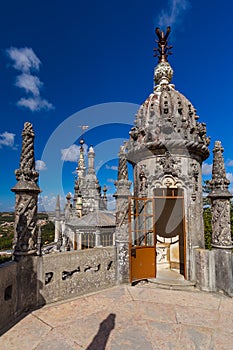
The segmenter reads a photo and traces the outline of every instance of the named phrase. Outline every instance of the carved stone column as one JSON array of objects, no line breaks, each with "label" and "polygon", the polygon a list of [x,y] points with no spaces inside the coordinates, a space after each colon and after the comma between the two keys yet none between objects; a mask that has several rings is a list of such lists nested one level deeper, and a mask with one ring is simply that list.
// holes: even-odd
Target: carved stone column
[{"label": "carved stone column", "polygon": [[15,260],[18,260],[20,256],[27,255],[36,254],[37,250],[36,244],[37,240],[36,224],[37,220],[37,210],[38,194],[40,193],[40,189],[37,184],[39,174],[35,169],[34,146],[34,131],[31,123],[25,122],[22,134],[22,148],[20,162],[20,168],[15,171],[16,178],[18,182],[11,190],[15,193],[15,224],[14,233],[13,252]]},{"label": "carved stone column", "polygon": [[223,156],[222,154],[224,150],[222,146],[220,141],[216,141],[213,152],[214,154],[213,166],[212,175],[212,179],[209,183],[211,191],[208,197],[211,199],[212,211],[212,246],[215,248],[232,249],[233,247],[231,236],[230,213],[230,199],[232,196],[228,189],[230,181],[226,177],[226,173],[225,169]]},{"label": "carved stone column", "polygon": [[115,183],[116,189],[116,193],[113,195],[116,199],[116,226],[115,239],[117,250],[117,277],[118,283],[129,283],[129,249],[128,226],[128,200],[130,195],[131,195],[130,191],[131,183],[128,179],[128,174],[127,163],[126,159],[125,148],[122,146],[118,155],[119,156],[118,175],[118,179]]}]

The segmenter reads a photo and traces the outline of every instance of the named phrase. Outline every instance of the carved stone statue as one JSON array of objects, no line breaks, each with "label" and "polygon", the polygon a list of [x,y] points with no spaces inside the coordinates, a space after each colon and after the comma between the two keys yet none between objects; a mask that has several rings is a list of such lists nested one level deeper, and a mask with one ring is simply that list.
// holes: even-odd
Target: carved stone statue
[{"label": "carved stone statue", "polygon": [[15,218],[14,241],[13,245],[15,260],[21,255],[35,254],[37,249],[36,245],[37,241],[36,223],[37,221],[37,201],[40,190],[37,184],[39,174],[35,169],[34,146],[34,133],[31,122],[25,122],[22,134],[23,139],[22,144],[22,148],[20,162],[20,168],[15,171],[16,178],[18,182],[12,189],[16,196],[15,209]]}]

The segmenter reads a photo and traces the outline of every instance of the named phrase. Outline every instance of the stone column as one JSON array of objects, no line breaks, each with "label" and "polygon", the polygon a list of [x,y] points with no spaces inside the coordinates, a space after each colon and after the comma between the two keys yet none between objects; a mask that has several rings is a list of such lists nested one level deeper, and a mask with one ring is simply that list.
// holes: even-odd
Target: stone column
[{"label": "stone column", "polygon": [[18,182],[11,190],[15,193],[15,224],[14,233],[13,252],[15,260],[19,260],[20,256],[31,255],[36,254],[37,250],[36,244],[37,240],[36,224],[37,220],[37,210],[38,194],[40,193],[40,189],[37,184],[39,174],[35,169],[34,146],[34,131],[31,123],[25,122],[22,134],[22,148],[20,162],[20,168],[15,171],[16,178]]},{"label": "stone column", "polygon": [[225,169],[223,156],[222,154],[224,150],[222,146],[220,141],[216,141],[213,152],[214,154],[213,166],[212,175],[212,179],[209,183],[211,191],[208,196],[211,200],[212,212],[212,247],[216,248],[227,249],[232,249],[233,247],[231,236],[230,213],[230,199],[232,196],[228,189],[230,181],[226,177],[226,173]]},{"label": "stone column", "polygon": [[117,251],[117,279],[118,283],[129,283],[129,248],[128,225],[128,206],[129,198],[131,195],[130,191],[131,183],[128,179],[128,174],[127,163],[126,158],[125,149],[122,145],[119,155],[118,175],[118,179],[115,183],[116,189],[116,193],[113,195],[116,199],[116,225],[115,240]]},{"label": "stone column", "polygon": [[55,233],[54,242],[58,242],[61,230],[61,215],[60,202],[60,198],[58,194],[57,197],[56,201],[55,216]]}]

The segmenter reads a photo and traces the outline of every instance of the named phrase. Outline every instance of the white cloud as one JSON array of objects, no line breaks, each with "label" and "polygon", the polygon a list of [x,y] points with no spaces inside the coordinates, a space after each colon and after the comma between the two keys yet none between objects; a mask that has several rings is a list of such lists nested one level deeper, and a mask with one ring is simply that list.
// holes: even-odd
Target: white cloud
[{"label": "white cloud", "polygon": [[41,62],[32,49],[33,48],[20,48],[12,47],[6,50],[6,51],[8,55],[13,62],[13,66],[15,69],[25,73],[29,73],[31,70],[38,71],[40,66]]},{"label": "white cloud", "polygon": [[[76,162],[78,161],[80,153],[80,148],[81,147],[74,144],[69,147],[64,149],[61,149],[61,160],[65,161]],[[88,148],[86,144],[83,145],[84,150],[84,154],[88,153],[87,152],[87,148]]]},{"label": "white cloud", "polygon": [[227,166],[233,166],[233,160],[229,160],[227,163]]},{"label": "white cloud", "polygon": [[43,84],[38,77],[27,73],[20,74],[22,75],[17,76],[15,85],[20,88],[23,88],[27,93],[31,93],[35,96],[39,96],[40,94],[40,89],[43,85]]},{"label": "white cloud", "polygon": [[40,160],[36,160],[35,165],[36,170],[41,171],[48,169],[46,167],[46,163],[44,161]]},{"label": "white cloud", "polygon": [[7,146],[13,148],[14,146],[14,140],[15,134],[7,132],[6,130],[4,133],[0,134],[0,149],[3,146]]},{"label": "white cloud", "polygon": [[160,27],[174,26],[174,25],[180,18],[183,14],[190,6],[190,1],[186,0],[169,0],[169,3],[167,9],[163,9],[158,19],[158,23]]},{"label": "white cloud", "polygon": [[50,110],[54,109],[54,106],[49,102],[45,99],[44,99],[39,96],[36,97],[22,98],[17,102],[17,104],[18,106],[30,109],[33,113],[35,111],[46,110]]},{"label": "white cloud", "polygon": [[233,182],[233,173],[226,173],[226,175],[227,179],[231,182]]},{"label": "white cloud", "polygon": [[116,179],[110,178],[109,179],[108,177],[107,182],[111,183],[115,183]]},{"label": "white cloud", "polygon": [[44,84],[41,81],[38,76],[31,72],[39,72],[40,65],[41,63],[39,59],[31,48],[18,48],[12,47],[6,50],[7,54],[13,62],[13,67],[22,73],[16,77],[15,85],[20,88],[24,90],[28,96],[27,97],[23,97],[17,102],[17,106],[27,108],[33,112],[43,110],[49,110],[54,109],[53,105],[45,99],[40,96],[40,90]]},{"label": "white cloud", "polygon": [[208,175],[212,174],[212,164],[203,163],[202,167],[202,171],[204,175]]},{"label": "white cloud", "polygon": [[[43,196],[44,195],[39,195],[38,198],[38,210],[41,211],[54,212],[55,210],[57,199],[57,195],[56,195],[53,193],[51,193],[51,194]],[[61,210],[64,208],[66,201],[64,197],[60,196],[60,204]]]},{"label": "white cloud", "polygon": [[116,166],[109,166],[107,163],[105,167],[107,170],[111,170],[118,171],[118,167]]}]

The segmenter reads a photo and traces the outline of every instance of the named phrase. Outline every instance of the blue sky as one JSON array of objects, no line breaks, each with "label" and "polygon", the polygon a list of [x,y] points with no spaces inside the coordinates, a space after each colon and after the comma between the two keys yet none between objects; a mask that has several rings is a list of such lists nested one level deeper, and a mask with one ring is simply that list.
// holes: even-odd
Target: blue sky
[{"label": "blue sky", "polygon": [[[109,187],[109,194],[114,193],[113,183],[116,178],[117,150],[124,139],[128,138],[128,133],[138,107],[153,90],[153,70],[158,60],[152,56],[155,45],[155,27],[160,25],[163,30],[170,24],[172,28],[170,42],[173,46],[173,55],[168,58],[174,70],[173,84],[194,104],[201,122],[206,122],[208,135],[211,136],[211,154],[215,140],[222,141],[229,180],[233,180],[232,123],[232,82],[233,78],[232,57],[233,46],[232,33],[232,24],[233,2],[229,0],[217,1],[160,0],[131,1],[88,0],[46,1],[14,0],[0,4],[0,28],[1,32],[0,51],[0,107],[1,115],[0,138],[0,211],[14,209],[14,196],[10,190],[15,184],[14,170],[19,166],[21,143],[21,134],[25,120],[32,122],[35,132],[35,153],[40,169],[40,184],[47,209],[52,209],[57,192],[62,196],[69,191],[73,192],[74,172],[77,165],[75,157],[68,154],[65,161],[62,151],[76,144],[81,132],[80,125],[89,125],[89,129],[85,132],[85,140],[88,145],[93,144],[96,151],[96,165],[101,184]],[[209,178],[212,156],[204,164],[205,178]],[[73,150],[77,157],[77,147],[73,146]]]}]

